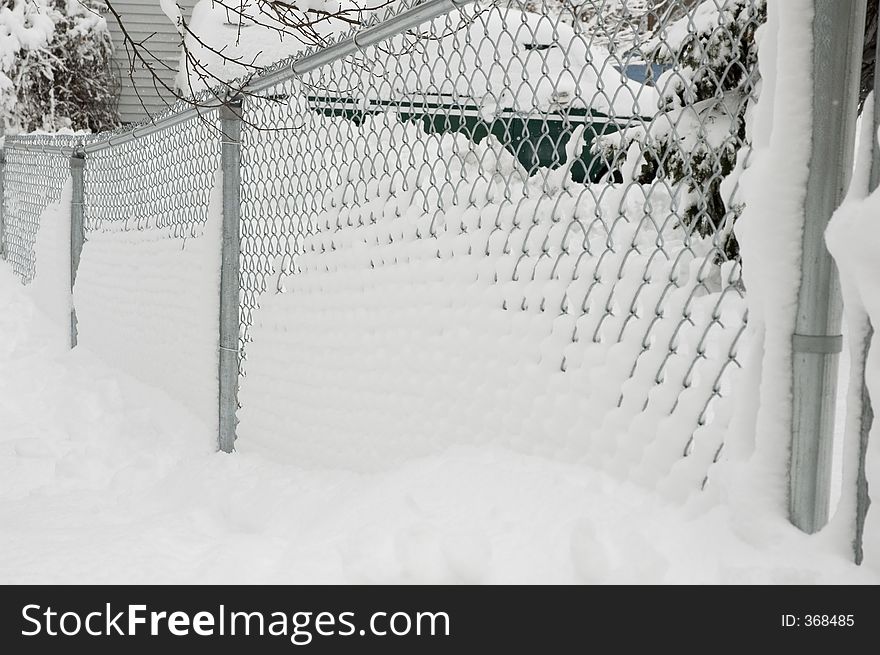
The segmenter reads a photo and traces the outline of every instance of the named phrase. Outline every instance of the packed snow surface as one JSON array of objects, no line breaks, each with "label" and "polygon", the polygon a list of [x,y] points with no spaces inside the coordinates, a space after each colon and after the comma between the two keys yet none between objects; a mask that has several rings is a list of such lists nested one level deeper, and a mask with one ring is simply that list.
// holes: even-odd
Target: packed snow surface
[{"label": "packed snow surface", "polygon": [[[291,115],[307,127],[290,132],[289,153],[310,153],[281,213],[272,199],[285,197],[284,177],[259,174],[278,167],[274,140],[248,142],[243,220],[248,233],[246,267],[292,232],[298,252],[279,257],[253,316],[240,395],[240,448],[263,448],[296,462],[328,462],[358,470],[376,469],[453,444],[499,442],[524,452],[564,459],[584,458],[622,477],[680,498],[699,490],[719,453],[738,367],[734,363],[746,305],[733,283],[735,265],[714,266],[711,239],[684,238],[677,226],[668,187],[621,183],[594,186],[570,183],[565,167],[531,179],[493,136],[475,144],[461,134],[432,134],[389,113],[365,118],[361,125],[291,106]],[[340,180],[333,190],[323,194],[324,180]]]},{"label": "packed snow surface", "polygon": [[686,506],[664,503],[657,495],[583,464],[554,461],[491,444],[459,445],[376,472],[359,473],[340,467],[280,463],[269,454],[213,452],[212,429],[168,396],[112,368],[85,347],[67,350],[66,327],[44,314],[5,263],[0,265],[0,552],[0,583],[412,582],[879,583],[880,571],[848,563],[848,554],[821,537],[805,537],[783,520],[754,524],[709,497]]}]

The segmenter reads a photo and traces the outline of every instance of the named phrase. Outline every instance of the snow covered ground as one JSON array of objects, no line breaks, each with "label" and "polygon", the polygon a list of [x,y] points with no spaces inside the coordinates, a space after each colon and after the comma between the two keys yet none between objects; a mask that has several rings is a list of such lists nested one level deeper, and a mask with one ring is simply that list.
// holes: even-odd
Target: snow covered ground
[{"label": "snow covered ground", "polygon": [[[666,197],[655,193],[648,214],[645,188],[608,184],[599,203],[582,187],[576,199],[564,169],[528,182],[505,150],[488,139],[478,146],[458,135],[428,135],[386,116],[369,117],[356,129],[340,118],[315,117],[315,130],[297,130],[300,148],[342,184],[317,205],[319,230],[305,230],[294,268],[280,263],[253,317],[236,454],[216,453],[215,406],[218,188],[186,240],[151,219],[129,231],[130,204],[110,203],[118,221],[90,227],[74,293],[80,332],[79,348],[67,350],[70,301],[68,258],[70,184],[41,215],[35,281],[24,288],[6,263],[0,271],[0,583],[137,582],[752,583],[880,583],[880,559],[874,546],[861,569],[851,564],[851,467],[840,470],[842,509],[824,532],[808,538],[785,520],[790,354],[789,305],[796,293],[799,198],[806,153],[791,151],[810,126],[787,109],[807,91],[805,75],[765,75],[753,166],[744,177],[750,203],[740,223],[747,265],[749,328],[742,357],[746,379],[729,379],[710,413],[704,397],[739,336],[747,301],[732,290],[738,268],[729,263],[711,280],[700,272],[712,258],[708,244],[676,240]],[[810,23],[776,14],[781,53],[797,54]],[[560,307],[565,293],[580,301],[580,331],[594,339],[573,339],[573,317],[542,309]],[[243,173],[261,179],[261,156],[276,157],[274,148],[245,140],[257,154]],[[399,190],[402,151],[426,164]],[[612,210],[617,217],[610,228],[597,219],[572,241],[568,230]],[[446,185],[427,192],[419,181],[431,170],[445,171]],[[697,491],[723,440],[726,447],[705,491]],[[670,319],[655,326],[653,308],[662,296]],[[273,237],[271,222],[246,204],[264,229],[257,237]],[[293,202],[313,202],[311,192],[292,194]],[[611,244],[597,257],[589,243]],[[673,362],[658,379],[659,360]]]},{"label": "snow covered ground", "polygon": [[430,456],[413,458],[387,470],[367,473],[278,463],[267,455],[243,452],[227,455],[212,451],[210,429],[168,396],[109,367],[83,346],[68,352],[64,327],[37,308],[29,290],[1,263],[0,276],[0,583],[339,583],[343,582],[558,583],[879,583],[880,570],[853,566],[837,538],[804,536],[781,519],[759,519],[741,511],[752,499],[741,489],[736,506],[707,493],[685,506],[665,503],[650,491],[615,479],[587,466],[518,453],[497,445],[455,446]]}]

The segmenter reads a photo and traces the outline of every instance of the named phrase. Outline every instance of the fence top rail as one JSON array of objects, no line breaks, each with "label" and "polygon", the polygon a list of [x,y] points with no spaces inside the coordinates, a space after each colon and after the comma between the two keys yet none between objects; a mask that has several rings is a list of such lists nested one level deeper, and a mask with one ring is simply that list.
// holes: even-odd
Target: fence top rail
[{"label": "fence top rail", "polygon": [[472,4],[476,0],[427,0],[409,9],[378,23],[360,30],[334,44],[293,60],[290,65],[290,69],[293,74],[299,76],[339,60],[369,46],[374,45],[448,13],[456,9]]},{"label": "fence top rail", "polygon": [[3,147],[20,151],[46,153],[70,156],[94,153],[151,135],[192,119],[200,118],[221,107],[239,102],[243,97],[256,94],[291,78],[301,76],[439,17],[459,8],[472,4],[477,0],[426,0],[378,22],[354,30],[347,36],[328,46],[281,60],[252,79],[241,84],[239,93],[215,88],[177,102],[163,113],[135,125],[112,131],[95,134],[75,135],[73,143],[59,144],[47,142],[47,135],[35,140],[29,135],[8,136]]},{"label": "fence top rail", "polygon": [[71,157],[81,151],[82,135],[27,134],[7,136],[3,141],[3,159],[5,159],[5,152],[12,150],[22,152],[59,155]]}]

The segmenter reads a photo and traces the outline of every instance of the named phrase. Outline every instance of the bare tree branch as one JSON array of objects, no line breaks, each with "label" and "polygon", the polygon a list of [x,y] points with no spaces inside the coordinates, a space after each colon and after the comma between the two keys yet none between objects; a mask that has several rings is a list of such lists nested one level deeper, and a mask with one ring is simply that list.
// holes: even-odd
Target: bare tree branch
[{"label": "bare tree branch", "polygon": [[[260,51],[247,57],[234,53],[235,48],[228,44],[220,46],[209,43],[205,37],[192,29],[189,22],[182,15],[177,29],[181,36],[182,72],[188,88],[182,89],[167,81],[167,72],[174,70],[153,52],[150,37],[138,38],[133,35],[122,12],[113,0],[102,0],[120,30],[129,62],[127,74],[131,80],[139,102],[146,115],[152,117],[153,111],[138,86],[135,73],[146,72],[151,79],[153,88],[160,97],[186,102],[194,106],[214,105],[217,101],[224,102],[231,98],[249,95],[246,88],[248,81],[264,69],[259,62],[265,51]],[[301,10],[294,3],[278,0],[213,0],[213,6],[224,10],[230,23],[236,26],[236,47],[241,43],[243,28],[256,27],[275,36],[281,41],[290,37],[304,47],[321,47],[329,44],[333,32],[323,35],[320,28],[329,27],[334,20],[349,28],[363,24],[371,13],[394,4],[397,0],[363,0],[363,6],[341,7],[334,11],[310,7]],[[214,71],[217,67],[203,61],[201,55],[215,56],[222,66],[231,65],[233,71],[241,69],[242,73],[231,79]]]}]

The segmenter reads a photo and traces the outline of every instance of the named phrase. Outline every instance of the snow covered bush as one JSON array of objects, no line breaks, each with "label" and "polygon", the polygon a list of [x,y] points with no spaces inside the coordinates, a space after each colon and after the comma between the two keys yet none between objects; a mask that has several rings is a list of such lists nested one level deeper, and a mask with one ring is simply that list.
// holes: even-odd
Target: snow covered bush
[{"label": "snow covered bush", "polygon": [[116,82],[110,67],[112,47],[105,21],[97,12],[97,0],[0,0],[0,116],[5,132],[54,131],[65,128],[96,131],[114,128],[118,123],[116,108]]},{"label": "snow covered bush", "polygon": [[621,56],[625,56],[641,43],[645,42],[653,34],[664,26],[680,18],[703,0],[510,0],[510,5],[536,13],[545,13],[558,17],[564,22],[571,24],[578,23],[591,40],[593,45],[602,45]]},{"label": "snow covered bush", "polygon": [[738,246],[731,228],[742,209],[729,192],[734,187],[730,183],[740,170],[737,162],[738,154],[746,141],[746,113],[756,96],[758,83],[756,30],[766,19],[766,0],[705,0],[690,14],[678,20],[649,41],[645,47],[647,59],[672,66],[657,81],[662,112],[649,122],[597,139],[593,149],[607,161],[622,166],[632,145],[637,144],[642,156],[634,180],[645,185],[659,180],[676,186],[681,194],[680,214],[683,226],[703,236],[717,234],[717,245],[727,259],[738,259]]}]

